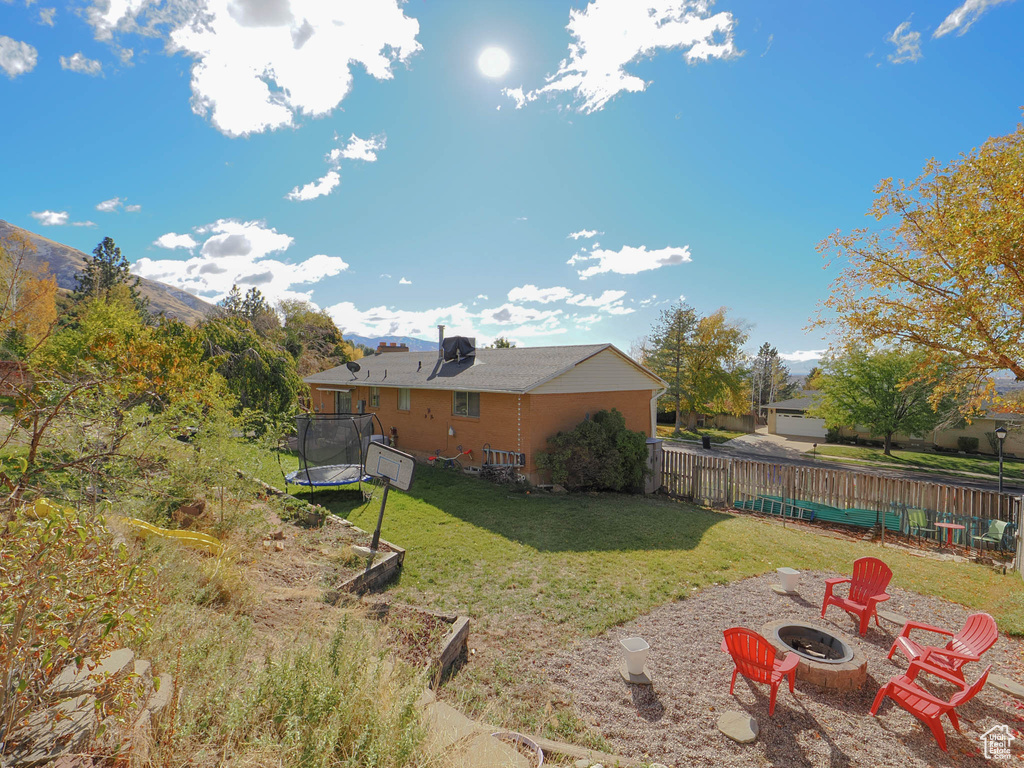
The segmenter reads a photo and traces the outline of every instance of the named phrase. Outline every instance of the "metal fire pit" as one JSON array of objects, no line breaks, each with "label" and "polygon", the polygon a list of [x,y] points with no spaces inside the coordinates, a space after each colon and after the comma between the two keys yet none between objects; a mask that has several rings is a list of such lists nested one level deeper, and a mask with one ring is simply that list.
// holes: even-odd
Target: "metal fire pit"
[{"label": "metal fire pit", "polygon": [[815,625],[789,620],[777,620],[764,626],[760,632],[776,649],[779,654],[796,653],[799,658],[796,674],[798,679],[826,688],[848,690],[859,689],[866,681],[867,661],[865,654],[858,651],[853,640],[833,628],[825,629]]}]

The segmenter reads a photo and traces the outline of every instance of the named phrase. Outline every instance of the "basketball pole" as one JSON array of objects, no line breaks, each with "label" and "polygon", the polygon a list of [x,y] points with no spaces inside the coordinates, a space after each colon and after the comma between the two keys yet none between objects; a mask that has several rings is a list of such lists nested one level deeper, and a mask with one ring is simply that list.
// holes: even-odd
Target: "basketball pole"
[{"label": "basketball pole", "polygon": [[377,525],[373,535],[370,547],[371,553],[371,558],[376,555],[378,548],[384,513],[390,485],[390,479],[383,476],[383,492]]}]

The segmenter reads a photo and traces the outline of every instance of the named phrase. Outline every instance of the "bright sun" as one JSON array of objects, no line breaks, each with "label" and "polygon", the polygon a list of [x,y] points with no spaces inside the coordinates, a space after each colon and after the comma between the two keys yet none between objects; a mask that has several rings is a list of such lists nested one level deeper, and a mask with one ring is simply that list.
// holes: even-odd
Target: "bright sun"
[{"label": "bright sun", "polygon": [[483,50],[478,59],[478,67],[483,75],[494,78],[504,75],[510,69],[510,57],[503,49],[495,47],[490,47]]}]

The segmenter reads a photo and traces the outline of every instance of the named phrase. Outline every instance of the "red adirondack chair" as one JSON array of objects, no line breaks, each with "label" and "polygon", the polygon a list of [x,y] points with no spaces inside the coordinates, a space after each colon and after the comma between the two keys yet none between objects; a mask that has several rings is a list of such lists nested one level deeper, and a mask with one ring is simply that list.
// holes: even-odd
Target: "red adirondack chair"
[{"label": "red adirondack chair", "polygon": [[[880,689],[869,712],[875,716],[884,698],[889,697],[902,708],[911,713],[929,727],[942,750],[947,751],[946,741],[941,719],[942,715],[946,714],[956,730],[960,730],[955,708],[967,702],[977,694],[986,682],[991,666],[987,667],[979,678],[969,687],[963,686],[963,681],[950,673],[924,661],[914,660],[905,674],[894,677]],[[920,672],[926,672],[961,686],[961,690],[954,694],[948,702],[934,696],[917,685],[915,679]]]},{"label": "red adirondack chair", "polygon": [[[966,663],[979,660],[982,654],[992,647],[998,638],[998,630],[995,620],[988,613],[977,613],[969,616],[962,629],[958,633],[919,622],[908,621],[894,642],[888,656],[890,660],[896,650],[900,650],[911,662],[918,660],[925,661],[950,673],[963,682],[964,678],[962,668]],[[925,645],[914,641],[908,636],[913,628],[948,636],[953,638],[943,647]]]},{"label": "red adirondack chair", "polygon": [[[826,590],[821,612],[823,619],[829,604],[835,605],[860,619],[859,634],[865,636],[871,616],[873,615],[878,626],[877,604],[891,598],[885,591],[892,577],[892,571],[885,563],[875,557],[864,557],[855,560],[852,578],[834,578],[826,580]],[[850,583],[848,598],[832,594],[835,587],[844,583]]]},{"label": "red adirondack chair", "polygon": [[778,688],[784,678],[788,678],[790,692],[794,693],[795,671],[799,660],[796,654],[788,653],[780,660],[776,658],[776,649],[761,635],[751,630],[739,626],[724,630],[725,637],[721,646],[722,651],[730,654],[735,664],[729,694],[733,694],[737,675],[741,674],[748,679],[771,685],[769,715],[773,715]]}]

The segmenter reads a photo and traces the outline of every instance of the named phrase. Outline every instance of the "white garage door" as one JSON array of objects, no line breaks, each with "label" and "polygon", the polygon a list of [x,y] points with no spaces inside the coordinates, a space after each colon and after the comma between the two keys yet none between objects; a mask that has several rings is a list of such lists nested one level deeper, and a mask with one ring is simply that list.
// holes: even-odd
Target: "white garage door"
[{"label": "white garage door", "polygon": [[817,438],[825,438],[826,432],[824,420],[819,418],[812,418],[787,414],[776,414],[776,433],[783,435],[798,436]]}]

